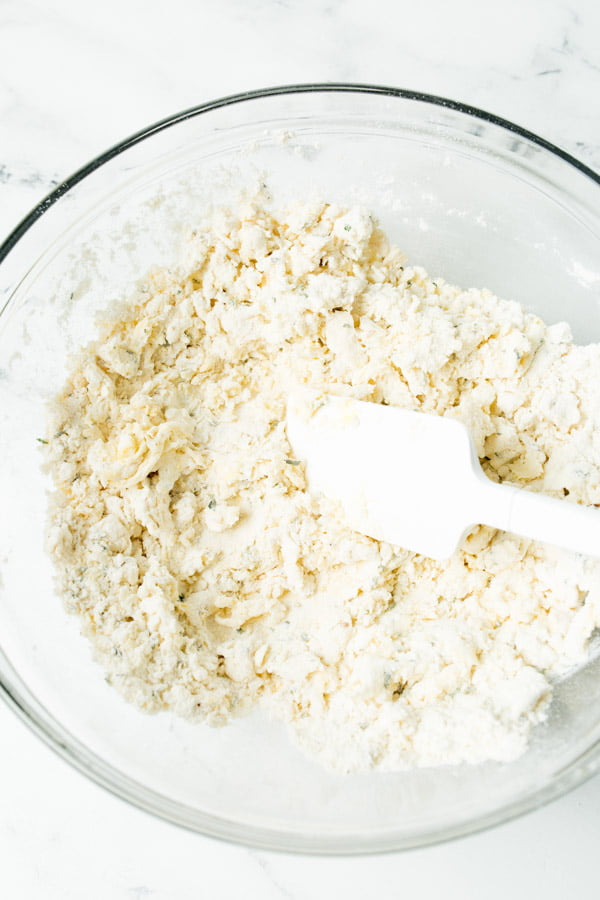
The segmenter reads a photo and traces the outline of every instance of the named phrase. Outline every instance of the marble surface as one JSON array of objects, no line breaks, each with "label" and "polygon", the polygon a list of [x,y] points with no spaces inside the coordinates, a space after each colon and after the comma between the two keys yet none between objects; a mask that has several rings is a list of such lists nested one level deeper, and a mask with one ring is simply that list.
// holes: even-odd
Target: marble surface
[{"label": "marble surface", "polygon": [[[496,4],[466,0],[408,3],[403,0],[218,0],[167,0],[108,0],[95,4],[71,0],[2,0],[0,7],[0,239],[55,184],[99,151],[152,121],[202,101],[250,88],[301,81],[340,80],[391,84],[440,94],[487,108],[537,132],[599,169],[600,165],[600,6],[596,0],[506,0]],[[238,848],[199,837],[153,819],[105,793],[55,757],[4,706],[0,704],[0,867],[3,896],[18,900],[106,900],[190,900],[201,897],[311,900],[321,898],[364,898],[376,892],[384,900],[406,895],[501,898],[597,897],[597,837],[600,827],[600,777],[541,811],[487,833],[437,848],[375,858],[335,859],[291,857]]]}]

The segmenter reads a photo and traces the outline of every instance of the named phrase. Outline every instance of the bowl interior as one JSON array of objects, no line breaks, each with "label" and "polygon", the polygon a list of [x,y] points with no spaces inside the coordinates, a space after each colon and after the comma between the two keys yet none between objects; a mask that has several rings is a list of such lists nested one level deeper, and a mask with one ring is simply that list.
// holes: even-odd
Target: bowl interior
[{"label": "bowl interior", "polygon": [[557,686],[550,717],[537,731],[528,752],[515,763],[345,777],[331,775],[306,759],[290,743],[283,727],[258,713],[220,730],[184,722],[165,714],[149,717],[128,706],[105,682],[73,617],[67,616],[53,590],[51,566],[43,550],[47,480],[40,470],[46,399],[61,387],[70,354],[93,335],[95,318],[111,301],[124,297],[150,265],[173,263],[183,228],[197,224],[211,204],[231,204],[265,184],[276,206],[313,196],[368,206],[412,262],[462,286],[488,287],[552,322],[567,320],[581,344],[600,339],[600,187],[586,175],[534,141],[465,112],[422,100],[367,92],[324,91],[265,96],[215,108],[171,123],[108,159],[73,186],[26,231],[0,267],[0,286],[8,302],[0,319],[0,549],[0,673],[4,686],[46,738],[96,779],[152,811],[205,832],[267,846],[318,851],[357,851],[412,846],[471,830],[531,806],[573,785],[595,766],[600,728],[600,661],[596,660]]}]

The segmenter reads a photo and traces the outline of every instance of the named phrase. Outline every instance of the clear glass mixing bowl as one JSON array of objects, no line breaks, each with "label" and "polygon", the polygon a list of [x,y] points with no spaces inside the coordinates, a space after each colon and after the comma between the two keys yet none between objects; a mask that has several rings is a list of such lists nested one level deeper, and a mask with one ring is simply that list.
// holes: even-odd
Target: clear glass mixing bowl
[{"label": "clear glass mixing bowl", "polygon": [[62,383],[67,355],[93,333],[95,314],[113,299],[124,295],[147,266],[172,260],[180,223],[193,221],[209,202],[235,201],[239,191],[265,181],[277,202],[316,194],[334,200],[366,203],[412,260],[462,286],[486,286],[540,314],[548,322],[568,319],[579,342],[600,341],[600,178],[582,164],[532,134],[486,113],[435,97],[384,88],[343,85],[311,85],[259,91],[206,104],[159,123],[108,151],[61,185],[26,218],[0,249],[0,290],[4,305],[0,319],[0,677],[2,694],[37,734],[80,770],[125,799],[160,816],[204,833],[265,848],[317,852],[360,852],[415,847],[477,830],[534,808],[578,784],[598,768],[600,757],[600,659],[557,686],[549,720],[537,730],[529,751],[515,763],[344,777],[331,775],[307,760],[289,743],[283,726],[255,715],[218,730],[177,720],[166,714],[146,716],[124,702],[105,682],[73,617],[68,616],[53,591],[50,565],[44,551],[46,486],[37,439],[44,433],[45,401]]}]

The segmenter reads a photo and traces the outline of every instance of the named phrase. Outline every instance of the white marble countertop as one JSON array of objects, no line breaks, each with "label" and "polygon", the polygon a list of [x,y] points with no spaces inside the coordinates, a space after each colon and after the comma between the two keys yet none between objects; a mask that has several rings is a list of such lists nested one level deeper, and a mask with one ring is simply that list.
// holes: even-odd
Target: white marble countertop
[{"label": "white marble countertop", "polygon": [[[593,167],[600,168],[600,6],[596,0],[505,0],[496,4],[466,0],[424,0],[410,5],[403,0],[224,0],[193,3],[188,0],[106,0],[95,4],[71,0],[4,0],[0,5],[0,239],[58,181],[109,145],[149,123],[184,108],[221,95],[274,84],[327,80],[361,81],[408,87],[468,102],[507,117],[567,149]],[[383,857],[340,859],[293,857],[249,850],[212,841],[157,821],[105,793],[54,756],[5,707],[0,704],[0,875],[3,896],[16,900],[136,900],[190,900],[201,897],[312,900],[320,898],[363,898],[375,893],[383,900],[413,894],[424,900],[435,896],[501,898],[594,898],[598,895],[596,855],[600,821],[600,777],[541,811],[487,833],[436,848]]]}]

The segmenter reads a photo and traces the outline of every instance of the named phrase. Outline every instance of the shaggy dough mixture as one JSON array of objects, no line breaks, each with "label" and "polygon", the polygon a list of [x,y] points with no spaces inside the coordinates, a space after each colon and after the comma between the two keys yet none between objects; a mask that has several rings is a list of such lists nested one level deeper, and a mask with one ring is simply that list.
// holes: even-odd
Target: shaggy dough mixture
[{"label": "shaggy dough mixture", "polygon": [[55,487],[51,508],[50,548],[56,563],[59,590],[80,620],[111,683],[129,700],[148,712],[164,709],[219,725],[259,704],[289,724],[300,746],[327,766],[344,772],[513,759],[525,749],[530,731],[547,713],[553,679],[586,659],[589,637],[600,622],[600,565],[592,560],[482,527],[447,564],[433,561],[348,530],[335,504],[306,492],[303,464],[292,457],[284,422],[288,392],[302,382],[361,399],[455,417],[468,425],[487,476],[575,502],[600,505],[600,346],[574,346],[567,325],[546,326],[540,319],[484,290],[461,290],[408,265],[366,212],[316,202],[275,215],[258,201],[229,212],[219,211],[192,234],[177,268],[150,272],[133,298],[113,310],[97,341],[83,350],[54,409],[47,450]]}]

